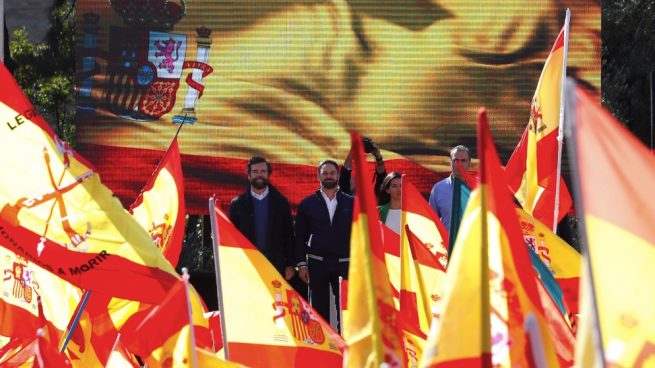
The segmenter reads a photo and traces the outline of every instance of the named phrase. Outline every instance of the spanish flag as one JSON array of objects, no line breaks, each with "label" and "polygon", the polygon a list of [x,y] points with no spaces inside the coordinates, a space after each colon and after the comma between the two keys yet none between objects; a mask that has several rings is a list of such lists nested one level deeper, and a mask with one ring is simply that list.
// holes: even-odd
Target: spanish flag
[{"label": "spanish flag", "polygon": [[335,367],[341,364],[345,342],[321,317],[285,280],[259,250],[246,239],[230,222],[226,215],[214,204],[213,199],[209,201],[212,209],[212,225],[214,240],[218,249],[215,261],[219,263],[220,287],[219,306],[224,324],[221,328],[226,345],[225,354],[228,360],[253,367],[269,367],[273,364],[288,367]]},{"label": "spanish flag", "polygon": [[[558,36],[546,61],[532,101],[529,122],[518,144],[507,163],[506,174],[508,182],[518,201],[525,210],[553,230],[570,209],[572,202],[569,192],[563,180],[559,177],[559,200],[556,195],[561,153],[561,147],[558,141],[562,135],[561,129],[562,109],[561,99],[563,78],[565,77],[568,45],[569,16],[567,15],[565,24]],[[554,216],[556,203],[559,203],[557,220]]]},{"label": "spanish flag", "polygon": [[138,223],[147,231],[155,245],[163,254],[172,266],[176,266],[178,262],[184,237],[185,225],[185,210],[183,177],[180,153],[176,136],[143,189],[129,210]]},{"label": "spanish flag", "polygon": [[[596,325],[594,331],[600,335],[603,347],[595,346],[606,366],[639,367],[655,360],[655,294],[651,277],[655,263],[655,157],[645,146],[598,104],[598,99],[578,87],[567,87],[567,115],[573,122],[569,149],[575,164],[576,182],[579,186],[576,206],[583,219],[581,235],[585,246],[583,253],[587,260],[591,278],[582,283],[590,287],[590,313],[581,318],[591,317],[591,321],[581,321],[581,325],[589,329]],[[579,333],[589,336],[588,332],[580,329]]]},{"label": "spanish flag", "polygon": [[448,235],[445,228],[415,186],[403,175],[402,181],[400,267],[400,297],[399,316],[403,339],[407,355],[407,363],[409,367],[418,366],[434,314],[439,314],[438,305],[443,295],[443,289],[445,285]]},{"label": "spanish flag", "polygon": [[[448,242],[448,233],[444,226],[415,186],[403,175],[402,185],[401,242],[401,290],[417,292],[418,278],[419,272],[423,283],[421,293],[427,296],[425,310],[430,311],[429,316],[420,317],[427,320],[421,320],[421,330],[427,334],[431,319],[432,312],[437,312],[437,304],[442,297],[448,260],[447,252]],[[412,267],[415,262],[418,268]]]},{"label": "spanish flag", "polygon": [[391,366],[402,366],[404,362],[402,344],[399,333],[397,317],[387,270],[379,222],[379,217],[373,192],[367,180],[368,173],[360,134],[351,134],[354,173],[357,191],[353,214],[348,291],[349,323],[344,326],[344,335],[348,345],[343,361],[344,367],[379,367],[384,364]]},{"label": "spanish flag", "polygon": [[156,303],[161,302],[178,277],[173,268],[153,245],[148,234],[124,209],[120,203],[101,182],[93,167],[70,147],[56,136],[48,124],[38,115],[6,68],[0,64],[0,118],[7,123],[0,125],[0,169],[7,174],[0,176],[0,231],[5,241],[2,245],[80,288],[127,299]]},{"label": "spanish flag", "polygon": [[142,319],[138,325],[127,326],[121,330],[125,346],[133,353],[140,356],[148,366],[165,366],[170,363],[174,367],[191,367],[197,365],[198,358],[195,351],[196,347],[195,337],[192,333],[193,321],[193,314],[204,319],[204,316],[201,311],[192,311],[189,299],[189,288],[186,280],[179,280],[171,289],[162,303],[150,309],[146,317]]},{"label": "spanish flag", "polygon": [[385,262],[392,291],[395,309],[399,311],[400,301],[399,303],[400,293],[400,236],[381,222],[379,224],[381,231]]},{"label": "spanish flag", "polygon": [[[550,338],[536,282],[536,275],[532,267],[527,249],[521,235],[511,199],[507,191],[502,169],[489,130],[485,110],[481,109],[478,115],[478,152],[480,159],[480,184],[472,193],[460,229],[461,236],[457,239],[450,264],[443,308],[443,313],[438,326],[431,331],[421,366],[428,367],[457,366],[470,366],[489,367],[492,363],[492,347],[494,351],[500,350],[501,354],[494,353],[494,364],[521,365],[526,366],[543,364],[550,367],[558,367],[558,360]],[[494,327],[494,337],[492,346],[492,311],[494,319],[500,322],[501,328]],[[502,325],[506,325],[504,335]]]},{"label": "spanish flag", "polygon": [[32,340],[36,330],[41,329],[47,331],[48,338],[57,343],[60,339],[81,294],[78,289],[68,283],[31,262],[0,246],[0,266],[4,273],[4,278],[0,286],[0,335],[25,340]]},{"label": "spanish flag", "polygon": [[410,230],[409,225],[405,225],[404,233],[408,240],[409,254],[404,253],[401,257],[403,274],[400,295],[400,311],[399,316],[405,350],[407,355],[407,367],[417,367],[420,361],[429,329],[435,318],[439,318],[439,307],[443,288],[445,284],[445,277],[446,271],[437,256],[432,253],[428,247]]},{"label": "spanish flag", "polygon": [[538,257],[548,269],[557,282],[563,293],[564,299],[566,303],[567,311],[574,315],[579,313],[578,303],[579,295],[578,291],[580,280],[582,259],[580,253],[562,239],[552,232],[548,227],[520,208],[516,208],[522,234],[525,242]]}]

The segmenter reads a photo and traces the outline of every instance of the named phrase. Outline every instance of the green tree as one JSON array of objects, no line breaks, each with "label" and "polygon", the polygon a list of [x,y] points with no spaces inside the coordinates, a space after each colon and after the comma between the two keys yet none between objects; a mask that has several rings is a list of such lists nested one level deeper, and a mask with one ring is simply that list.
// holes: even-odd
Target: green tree
[{"label": "green tree", "polygon": [[75,45],[74,41],[75,33],[75,0],[55,0],[51,11],[50,22],[51,26],[46,37],[46,41],[35,44],[29,41],[27,31],[23,28],[16,30],[13,34],[14,38],[9,45],[10,54],[14,67],[12,71],[14,76],[39,113],[51,124],[59,136],[72,145],[75,131],[74,119],[75,113],[74,93],[75,57]]},{"label": "green tree", "polygon": [[602,2],[602,103],[639,138],[648,146],[651,142],[650,120],[651,108],[650,73],[655,72],[655,9],[655,0],[615,0]]}]

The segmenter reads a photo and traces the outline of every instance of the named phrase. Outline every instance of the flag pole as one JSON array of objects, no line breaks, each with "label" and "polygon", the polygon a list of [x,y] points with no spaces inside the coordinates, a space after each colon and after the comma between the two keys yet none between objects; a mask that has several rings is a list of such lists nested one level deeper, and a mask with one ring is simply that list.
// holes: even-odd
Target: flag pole
[{"label": "flag pole", "polygon": [[543,344],[543,338],[536,318],[534,313],[529,313],[526,317],[524,324],[524,329],[528,336],[529,344],[531,349],[534,367],[539,368],[547,368],[546,358],[544,353]]},{"label": "flag pole", "polygon": [[190,276],[186,267],[182,267],[182,277],[184,281],[186,302],[189,321],[190,333],[191,355],[194,368],[198,368],[198,360],[196,350],[196,344],[194,328],[192,307],[190,302],[189,281]]},{"label": "flag pole", "polygon": [[219,313],[219,318],[223,343],[225,360],[229,360],[229,349],[227,336],[226,332],[225,313],[224,305],[222,295],[222,287],[220,273],[218,246],[220,239],[219,230],[217,227],[217,222],[215,204],[215,198],[211,197],[209,200],[209,209],[212,233],[212,239],[214,258],[214,267],[216,280],[217,294],[217,298]]},{"label": "flag pole", "polygon": [[565,122],[564,117],[565,105],[564,101],[565,97],[565,89],[567,74],[568,51],[569,41],[570,18],[571,14],[570,10],[567,7],[564,28],[564,42],[562,74],[560,97],[560,108],[558,134],[557,138],[558,144],[557,169],[555,187],[554,214],[552,228],[553,233],[557,234],[557,228],[559,213],[560,197],[561,166],[564,135],[564,126]]},{"label": "flag pole", "polygon": [[70,340],[75,329],[78,325],[82,314],[87,304],[91,294],[91,290],[86,290],[83,294],[70,323],[69,324],[68,332],[65,334],[63,339],[60,344],[60,352],[65,352],[67,346]]},{"label": "flag pole", "polygon": [[578,224],[578,230],[583,258],[588,274],[586,279],[589,285],[590,290],[589,295],[591,306],[592,337],[595,346],[596,358],[598,362],[602,362],[604,368],[604,358],[605,354],[604,350],[599,318],[595,285],[593,277],[592,266],[590,258],[590,250],[588,242],[584,212],[584,203],[582,195],[581,183],[579,175],[578,158],[576,150],[576,139],[577,131],[575,125],[575,107],[576,103],[575,88],[575,83],[571,80],[567,80],[566,87],[566,119],[568,122],[566,131],[567,139],[571,142],[568,146],[568,151],[572,164],[574,198],[576,207],[582,215]]},{"label": "flag pole", "polygon": [[108,355],[107,360],[104,364],[105,368],[107,366],[111,359],[113,354],[118,346],[121,337],[121,333],[119,332],[118,331],[117,336],[111,349],[109,354]]},{"label": "flag pole", "polygon": [[344,336],[344,332],[345,328],[344,329],[343,310],[343,284],[344,278],[341,276],[338,277],[339,293],[339,320],[341,325],[341,329],[340,333],[342,337]]}]

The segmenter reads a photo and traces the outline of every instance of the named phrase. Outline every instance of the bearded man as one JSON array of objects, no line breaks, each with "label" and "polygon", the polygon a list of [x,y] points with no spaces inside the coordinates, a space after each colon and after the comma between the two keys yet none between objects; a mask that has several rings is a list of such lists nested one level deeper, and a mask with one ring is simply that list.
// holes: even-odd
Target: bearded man
[{"label": "bearded man", "polygon": [[309,285],[311,296],[311,303],[313,307],[325,320],[329,322],[330,302],[330,286],[336,302],[336,310],[339,311],[339,276],[347,280],[348,275],[350,248],[350,237],[354,202],[353,197],[340,191],[338,186],[339,178],[339,168],[337,162],[330,160],[324,160],[318,166],[318,180],[320,184],[319,190],[302,200],[299,205],[296,217],[295,230],[296,239],[295,243],[296,257],[300,279]]},{"label": "bearded man", "polygon": [[[269,184],[269,177],[272,172],[272,166],[264,157],[254,156],[247,162],[246,169],[250,186],[244,193],[232,200],[228,214],[231,221],[239,230],[246,237],[257,247],[275,267],[286,280],[291,281],[295,273],[295,268],[293,228],[290,206],[286,197]],[[306,298],[306,285],[298,290],[301,295]],[[294,287],[304,284],[291,282]]]}]

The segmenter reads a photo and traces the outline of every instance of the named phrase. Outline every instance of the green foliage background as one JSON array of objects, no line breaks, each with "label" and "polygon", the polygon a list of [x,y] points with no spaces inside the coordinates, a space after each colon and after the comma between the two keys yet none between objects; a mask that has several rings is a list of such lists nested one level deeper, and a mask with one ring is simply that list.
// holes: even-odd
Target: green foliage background
[{"label": "green foliage background", "polygon": [[21,28],[13,32],[14,37],[9,46],[13,74],[16,79],[37,110],[53,127],[59,136],[70,144],[74,143],[73,139],[75,131],[74,117],[75,113],[74,93],[75,77],[75,0],[58,0],[53,2],[50,22],[51,26],[44,42],[36,44],[29,41],[27,29]]}]

